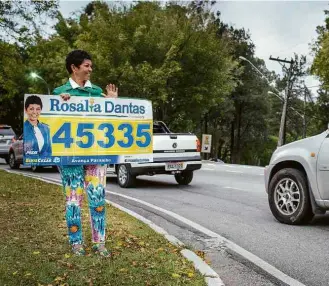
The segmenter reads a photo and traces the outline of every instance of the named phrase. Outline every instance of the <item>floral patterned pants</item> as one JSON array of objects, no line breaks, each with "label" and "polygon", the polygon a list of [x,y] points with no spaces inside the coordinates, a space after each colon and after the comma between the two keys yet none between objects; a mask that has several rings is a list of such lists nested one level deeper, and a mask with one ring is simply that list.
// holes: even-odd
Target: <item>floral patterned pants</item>
[{"label": "floral patterned pants", "polygon": [[64,193],[66,200],[66,219],[70,244],[82,244],[83,242],[81,216],[81,207],[83,199],[83,193],[86,192],[88,198],[88,202],[90,213],[90,217],[92,233],[92,239],[93,243],[105,243],[106,218],[105,213],[105,197],[106,175],[106,165],[89,165],[85,166],[62,166],[59,168],[61,175]]}]

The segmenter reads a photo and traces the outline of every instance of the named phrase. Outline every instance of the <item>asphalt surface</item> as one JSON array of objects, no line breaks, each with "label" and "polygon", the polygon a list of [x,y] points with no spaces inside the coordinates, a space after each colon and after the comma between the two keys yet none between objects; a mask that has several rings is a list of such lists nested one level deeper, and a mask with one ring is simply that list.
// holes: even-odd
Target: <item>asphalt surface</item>
[{"label": "asphalt surface", "polygon": [[[202,170],[196,172],[193,180],[190,186],[178,186],[172,176],[139,177],[136,188],[128,189],[121,189],[116,183],[115,177],[109,177],[107,186],[107,190],[136,198],[147,202],[180,215],[227,238],[303,284],[316,286],[329,285],[328,239],[329,215],[317,216],[308,226],[290,226],[281,224],[275,220],[269,209],[264,185],[263,168],[212,163],[204,163]],[[284,285],[239,256],[218,245],[214,245],[209,237],[188,226],[176,221],[171,217],[153,209],[110,193],[107,198],[143,215],[165,229],[191,247],[205,251],[214,270],[219,274],[226,285]],[[59,179],[59,174],[48,169],[39,174],[47,178]],[[0,168],[9,168],[4,164],[0,164]]]}]

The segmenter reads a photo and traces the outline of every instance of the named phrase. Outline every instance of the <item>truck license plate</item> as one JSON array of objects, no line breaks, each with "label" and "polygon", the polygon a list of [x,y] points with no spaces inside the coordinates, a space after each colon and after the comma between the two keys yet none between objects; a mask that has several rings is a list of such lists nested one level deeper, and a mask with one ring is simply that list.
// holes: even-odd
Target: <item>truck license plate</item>
[{"label": "truck license plate", "polygon": [[165,168],[166,171],[184,170],[185,169],[184,164],[183,162],[174,162],[170,163],[166,163]]}]

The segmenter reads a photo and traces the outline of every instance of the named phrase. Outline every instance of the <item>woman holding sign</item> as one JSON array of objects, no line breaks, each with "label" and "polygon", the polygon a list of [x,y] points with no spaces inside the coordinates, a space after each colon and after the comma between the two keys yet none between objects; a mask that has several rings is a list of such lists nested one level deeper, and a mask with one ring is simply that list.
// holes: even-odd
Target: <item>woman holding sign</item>
[{"label": "woman holding sign", "polygon": [[[77,255],[85,255],[85,251],[83,247],[83,243],[81,217],[81,206],[83,198],[84,190],[88,196],[88,202],[91,219],[93,250],[100,255],[106,257],[112,256],[105,246],[105,235],[106,225],[105,202],[106,170],[106,165],[87,165],[85,166],[60,166],[60,170],[66,202],[66,217],[69,239],[73,252]],[[114,98],[118,96],[118,89],[115,85],[109,84],[106,88],[107,94],[103,94],[101,88],[91,83],[89,79],[92,71],[92,61],[91,57],[87,52],[80,50],[74,50],[67,55],[66,60],[66,68],[70,75],[69,81],[54,90],[52,94],[60,95],[63,100],[67,101],[72,96],[86,96]]]}]

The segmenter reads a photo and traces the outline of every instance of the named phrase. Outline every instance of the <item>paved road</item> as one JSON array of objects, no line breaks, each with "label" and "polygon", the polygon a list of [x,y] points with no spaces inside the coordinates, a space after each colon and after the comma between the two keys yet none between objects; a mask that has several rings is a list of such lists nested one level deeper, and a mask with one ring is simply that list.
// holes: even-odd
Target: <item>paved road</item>
[{"label": "paved road", "polygon": [[[275,267],[286,274],[306,285],[329,285],[328,239],[329,223],[329,215],[316,217],[309,226],[289,226],[278,223],[273,217],[269,209],[263,181],[263,168],[212,163],[205,163],[202,170],[196,172],[191,186],[178,186],[172,176],[140,177],[136,188],[130,189],[120,189],[117,185],[114,177],[109,178],[107,187],[110,191],[133,197],[147,202],[180,215],[227,238]],[[280,283],[263,274],[262,270],[255,267],[229,251],[223,251],[220,245],[211,245],[211,239],[168,216],[134,202],[122,198],[116,195],[110,194],[110,200],[117,202],[152,219],[158,224],[171,232],[183,241],[207,252],[212,262],[212,266],[221,276],[226,285],[271,285]],[[44,177],[53,178],[58,178],[59,174],[46,171],[41,173]],[[3,163],[0,168],[8,168]]]}]

